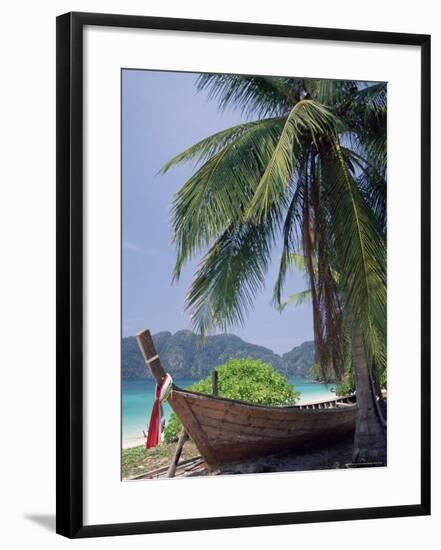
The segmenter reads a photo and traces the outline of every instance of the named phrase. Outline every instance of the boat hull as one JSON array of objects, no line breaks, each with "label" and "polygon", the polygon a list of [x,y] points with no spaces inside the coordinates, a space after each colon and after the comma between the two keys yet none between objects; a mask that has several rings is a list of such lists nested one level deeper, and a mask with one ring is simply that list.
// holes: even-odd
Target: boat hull
[{"label": "boat hull", "polygon": [[357,403],[344,402],[338,399],[323,401],[314,405],[285,407],[263,406],[190,392],[175,387],[169,399],[169,403],[211,468],[215,469],[224,464],[237,462],[287,450],[302,450],[312,445],[324,445],[348,436],[354,432],[357,414]]}]

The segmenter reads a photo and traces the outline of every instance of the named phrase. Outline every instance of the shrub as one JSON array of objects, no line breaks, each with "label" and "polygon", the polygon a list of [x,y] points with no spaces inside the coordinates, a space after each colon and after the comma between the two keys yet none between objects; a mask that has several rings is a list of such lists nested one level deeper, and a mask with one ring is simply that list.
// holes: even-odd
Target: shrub
[{"label": "shrub", "polygon": [[[300,395],[286,380],[284,376],[276,372],[272,366],[255,359],[248,358],[244,359],[231,359],[223,365],[216,367],[218,374],[218,396],[259,404],[274,405],[282,405],[295,404]],[[164,431],[164,441],[169,442],[177,440],[181,427],[181,423],[173,412]],[[189,390],[212,395],[212,375],[190,386]]]},{"label": "shrub", "polygon": [[352,361],[350,355],[345,362],[343,375],[340,384],[336,386],[335,390],[336,396],[344,396],[353,394],[355,390],[355,379],[352,366]]},{"label": "shrub", "polygon": [[164,440],[167,444],[178,440],[182,425],[175,413],[171,413],[171,415],[167,423],[163,433]]},{"label": "shrub", "polygon": [[[336,395],[344,396],[352,394],[356,391],[355,380],[355,376],[353,371],[352,361],[350,357],[345,364],[343,376],[340,384],[336,386],[335,391]],[[387,389],[387,369],[385,369],[381,372],[376,371],[376,379],[378,380],[378,384],[381,389]]]}]

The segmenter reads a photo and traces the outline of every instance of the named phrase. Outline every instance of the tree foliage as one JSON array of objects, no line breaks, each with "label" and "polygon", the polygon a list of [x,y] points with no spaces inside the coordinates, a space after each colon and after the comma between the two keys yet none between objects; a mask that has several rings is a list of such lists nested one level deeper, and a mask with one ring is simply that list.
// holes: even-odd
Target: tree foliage
[{"label": "tree foliage", "polygon": [[[256,404],[269,405],[288,405],[295,404],[300,395],[291,384],[286,381],[285,377],[275,371],[272,366],[255,359],[247,358],[245,359],[231,359],[224,364],[216,367],[218,374],[218,396],[227,398],[239,400]],[[181,424],[173,412],[164,431],[164,440],[168,442],[176,440],[179,435]],[[188,390],[212,395],[212,379],[211,375],[188,387]]]},{"label": "tree foliage", "polygon": [[222,109],[233,107],[256,119],[208,137],[171,160],[162,170],[185,161],[197,162],[198,169],[176,194],[172,210],[173,235],[177,250],[175,277],[179,278],[184,265],[197,254],[204,254],[189,291],[186,304],[196,330],[202,334],[244,323],[258,292],[263,289],[266,275],[276,244],[282,242],[279,273],[274,292],[274,302],[281,307],[282,295],[292,254],[301,255],[304,262],[309,296],[312,303],[316,357],[323,369],[331,368],[341,377],[348,339],[354,326],[361,327],[370,366],[377,380],[385,370],[386,350],[386,85],[381,83],[231,75],[201,75],[198,85],[200,90],[206,90]]}]

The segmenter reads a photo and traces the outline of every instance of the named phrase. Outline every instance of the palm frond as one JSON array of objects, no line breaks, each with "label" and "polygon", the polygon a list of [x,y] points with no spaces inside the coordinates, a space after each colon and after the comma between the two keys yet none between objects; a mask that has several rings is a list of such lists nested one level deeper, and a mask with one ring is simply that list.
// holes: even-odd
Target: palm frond
[{"label": "palm frond", "polygon": [[288,270],[291,265],[290,256],[292,250],[298,250],[302,244],[301,231],[302,222],[301,207],[303,199],[304,186],[302,184],[302,180],[305,176],[307,168],[307,155],[305,161],[299,163],[299,165],[296,189],[292,197],[285,216],[282,234],[282,252],[280,260],[278,273],[273,292],[273,303],[276,308],[280,308],[282,292]]},{"label": "palm frond", "polygon": [[[305,258],[303,254],[296,253],[292,252],[294,253],[290,253],[289,258],[290,264],[296,268],[299,271],[306,273],[306,269]],[[317,268],[317,262],[315,261],[313,263],[315,271]]]},{"label": "palm frond", "polygon": [[351,171],[358,188],[365,201],[372,210],[381,230],[383,237],[386,237],[387,215],[387,184],[385,175],[381,169],[376,165],[370,163],[370,159],[363,158],[354,150],[342,146],[341,150],[347,165],[353,164],[355,168]]},{"label": "palm frond", "polygon": [[225,330],[232,326],[242,325],[253,304],[255,296],[263,287],[271,251],[274,244],[274,230],[270,222],[263,224],[235,223],[224,232],[216,241],[204,257],[192,284],[186,302],[186,308],[190,315],[194,329],[202,336],[208,333],[215,327]]},{"label": "palm frond", "polygon": [[353,101],[356,102],[362,101],[366,105],[375,110],[384,112],[387,108],[387,82],[381,82],[370,85],[358,90],[353,97]]},{"label": "palm frond", "polygon": [[339,143],[335,141],[331,152],[321,158],[323,168],[326,172],[326,178],[332,229],[339,262],[339,270],[342,280],[342,286],[345,290],[345,301],[352,323],[362,327],[370,357],[374,361],[381,363],[384,361],[380,337],[386,334],[386,256],[385,243],[372,212],[366,204],[348,168]]},{"label": "palm frond", "polygon": [[378,83],[363,88],[357,91],[348,101],[346,107],[345,116],[348,120],[355,139],[352,144],[354,151],[357,152],[379,171],[385,178],[387,158],[387,83]]},{"label": "palm frond", "polygon": [[304,82],[305,89],[310,96],[316,101],[324,105],[336,107],[334,106],[343,101],[348,95],[348,93],[357,90],[357,82],[349,80],[314,79],[305,79]]},{"label": "palm frond", "polygon": [[296,307],[302,305],[306,302],[311,300],[311,291],[309,289],[295,293],[294,293],[287,298],[278,306],[278,309],[281,313],[287,306],[292,305]]},{"label": "palm frond", "polygon": [[296,164],[301,157],[305,146],[305,139],[315,142],[322,136],[333,132],[338,121],[334,115],[325,107],[311,100],[301,100],[294,106],[287,117],[276,147],[271,158],[268,163],[247,211],[247,216],[257,222],[266,216],[268,210],[278,203],[286,204],[287,194]]},{"label": "palm frond", "polygon": [[240,110],[246,117],[251,115],[260,117],[277,116],[284,116],[300,97],[301,80],[293,78],[272,77],[245,75],[201,74],[198,79],[197,86],[199,91],[208,90],[208,98],[217,101],[221,110],[231,107]]},{"label": "palm frond", "polygon": [[[191,162],[201,163],[209,159],[220,151],[230,143],[238,139],[243,134],[256,128],[261,126],[262,120],[258,120],[237,125],[218,132],[210,136],[191,146],[170,160],[160,169],[159,173],[164,174],[172,167],[182,163]],[[269,123],[275,119],[266,119]]]},{"label": "palm frond", "polygon": [[241,220],[260,180],[264,167],[271,157],[278,141],[283,125],[283,119],[264,119],[258,123],[249,125],[235,139],[230,141],[221,149],[209,158],[201,168],[179,189],[174,198],[172,206],[172,223],[174,240],[177,246],[177,258],[174,277],[179,278],[182,266],[197,251],[203,249],[222,234],[233,222]]},{"label": "palm frond", "polygon": [[[206,74],[199,77],[198,90],[207,90],[209,98],[217,101],[221,109],[236,107],[246,116],[254,115],[262,119],[224,130],[189,148],[165,165],[162,172],[181,162],[193,161],[202,165],[176,194],[172,207],[172,222],[177,254],[174,276],[179,277],[183,264],[197,253],[207,250],[200,264],[186,301],[195,329],[203,335],[215,327],[224,329],[244,322],[256,295],[263,287],[271,252],[278,236],[282,230],[282,253],[273,301],[280,309],[311,297],[317,358],[323,368],[340,372],[348,349],[348,338],[353,326],[362,327],[370,365],[377,378],[384,371],[386,358],[386,213],[387,89],[384,83],[358,83],[353,81],[307,80],[293,78]],[[309,289],[281,301],[287,274],[292,267],[305,272]]]}]

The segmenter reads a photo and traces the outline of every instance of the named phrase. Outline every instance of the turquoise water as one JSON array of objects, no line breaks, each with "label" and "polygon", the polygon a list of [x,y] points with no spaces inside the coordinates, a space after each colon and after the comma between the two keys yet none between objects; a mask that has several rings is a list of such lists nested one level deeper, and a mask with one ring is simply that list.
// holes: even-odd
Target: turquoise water
[{"label": "turquoise water", "polygon": [[[143,435],[142,431],[147,432],[147,426],[154,401],[155,395],[155,382],[151,380],[141,380],[123,379],[122,384],[122,434],[123,446],[128,446],[136,444],[134,443],[142,444],[144,440],[140,439]],[[174,381],[178,386],[185,388],[196,381],[185,379]],[[172,412],[168,403],[163,403],[163,414],[167,419]]]},{"label": "turquoise water", "polygon": [[[127,379],[122,381],[122,438],[124,447],[140,444],[144,442],[142,430],[147,431],[147,426],[155,394],[155,383],[150,380],[129,380]],[[294,385],[296,390],[301,394],[299,403],[307,401],[323,399],[336,395],[331,391],[335,386],[331,385],[311,383],[306,380],[300,379],[290,379],[289,382]],[[185,388],[196,381],[184,379],[175,381],[178,386]],[[167,402],[164,405],[164,415],[167,419],[171,413],[171,409]]]}]

